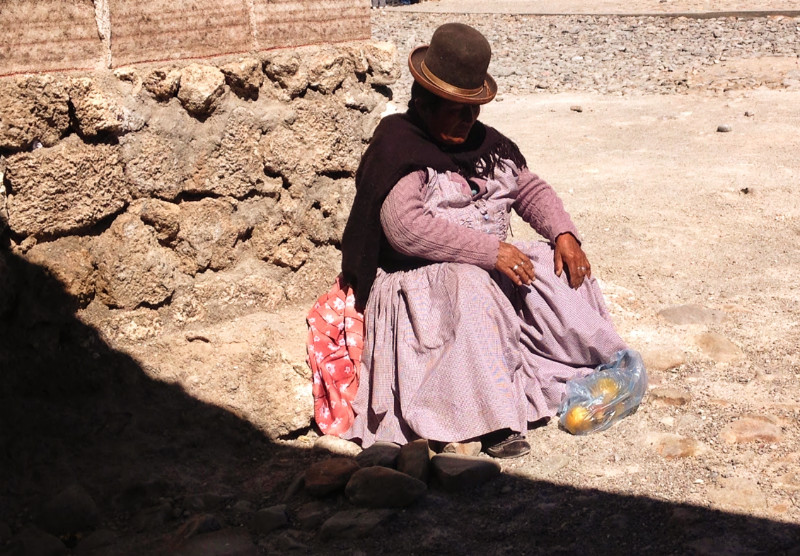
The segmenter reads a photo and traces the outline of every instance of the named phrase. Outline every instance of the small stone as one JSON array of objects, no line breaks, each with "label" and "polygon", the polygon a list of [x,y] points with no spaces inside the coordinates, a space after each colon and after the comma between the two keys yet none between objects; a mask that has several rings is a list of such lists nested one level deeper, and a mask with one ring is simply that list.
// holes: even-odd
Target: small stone
[{"label": "small stone", "polygon": [[333,538],[339,538],[354,539],[366,536],[378,525],[396,513],[396,510],[385,509],[381,510],[369,509],[359,509],[339,512],[327,520],[322,526],[320,530],[320,539],[325,540]]},{"label": "small stone", "polygon": [[699,335],[696,339],[696,343],[701,350],[714,360],[718,362],[727,363],[738,360],[742,355],[741,349],[732,342],[720,334],[710,332]]},{"label": "small stone", "polygon": [[570,108],[571,111],[581,113],[583,110],[581,106],[577,105],[570,106]]},{"label": "small stone", "polygon": [[719,436],[729,444],[737,444],[758,441],[775,443],[781,441],[783,437],[780,427],[765,418],[745,417],[731,423],[725,426]]},{"label": "small stone", "polygon": [[401,448],[398,444],[387,442],[377,442],[358,454],[355,459],[362,468],[377,466],[392,468],[396,467]]},{"label": "small stone", "polygon": [[717,127],[717,132],[725,133],[730,132],[732,131],[732,127],[730,125],[726,124],[722,124]]},{"label": "small stone", "polygon": [[675,459],[696,456],[701,449],[701,445],[696,440],[678,435],[670,434],[659,435],[658,439],[654,441],[654,446],[658,454],[667,459]]},{"label": "small stone", "polygon": [[314,450],[326,451],[336,455],[353,457],[361,453],[361,448],[355,443],[335,436],[323,435],[316,440],[314,444]]},{"label": "small stone", "polygon": [[181,78],[181,72],[177,70],[164,70],[158,69],[152,71],[143,81],[144,87],[158,100],[164,102],[177,95]]},{"label": "small stone", "polygon": [[690,393],[680,389],[672,387],[659,387],[651,389],[649,393],[651,403],[652,401],[663,405],[678,406],[687,405],[691,399],[691,395]]},{"label": "small stone", "polygon": [[441,452],[467,456],[477,456],[480,454],[482,447],[482,443],[479,441],[465,442],[455,442],[446,444]]},{"label": "small stone", "polygon": [[448,491],[455,491],[477,486],[499,475],[501,471],[500,465],[494,461],[484,458],[464,456],[449,454],[438,454],[433,457],[431,461],[435,474],[444,489]]},{"label": "small stone", "polygon": [[750,111],[745,111],[744,114],[745,117],[753,117],[755,116],[754,112]]},{"label": "small stone", "polygon": [[180,86],[177,96],[184,108],[192,115],[204,117],[213,113],[225,91],[225,77],[219,69],[209,66],[197,64],[191,64],[180,71]]},{"label": "small stone", "polygon": [[718,323],[724,321],[726,317],[724,312],[718,310],[710,309],[698,304],[687,304],[685,305],[675,306],[664,309],[658,312],[661,317],[674,324],[680,325],[697,324],[707,324]]},{"label": "small stone", "polygon": [[42,526],[45,531],[57,536],[89,530],[93,530],[98,523],[99,519],[97,507],[93,499],[80,485],[75,484],[66,488],[45,504],[42,510],[40,520]]},{"label": "small stone", "polygon": [[328,506],[320,501],[312,501],[301,506],[295,513],[295,520],[299,528],[303,530],[312,530],[316,529],[324,522],[328,512]]},{"label": "small stone", "polygon": [[259,534],[266,534],[274,530],[285,526],[289,523],[286,510],[286,505],[277,505],[271,507],[262,509],[255,512],[251,518],[249,525],[250,529]]},{"label": "small stone", "polygon": [[354,460],[346,458],[332,458],[312,465],[306,472],[305,477],[305,488],[312,496],[324,496],[344,488],[350,478],[360,467]]},{"label": "small stone", "polygon": [[257,556],[258,552],[257,548],[251,539],[249,532],[243,528],[230,528],[193,537],[176,551],[172,553],[176,556]]},{"label": "small stone", "polygon": [[408,443],[401,447],[397,463],[397,470],[421,481],[427,483],[430,472],[430,456],[428,442],[424,439],[419,439]]},{"label": "small stone", "polygon": [[220,69],[223,73],[229,86],[234,93],[241,97],[249,99],[254,99],[258,98],[259,90],[263,82],[264,76],[260,62],[252,58],[248,58],[222,66]]},{"label": "small stone", "polygon": [[426,483],[396,470],[378,466],[373,466],[358,471],[353,474],[345,489],[345,493],[350,501],[356,505],[377,508],[390,508],[405,507],[413,503],[424,494],[427,489]]}]

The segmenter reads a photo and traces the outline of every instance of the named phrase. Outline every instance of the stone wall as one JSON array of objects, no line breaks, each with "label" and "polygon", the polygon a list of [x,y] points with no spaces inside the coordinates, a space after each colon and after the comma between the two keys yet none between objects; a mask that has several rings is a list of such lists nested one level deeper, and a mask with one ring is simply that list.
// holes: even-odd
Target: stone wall
[{"label": "stone wall", "polygon": [[[217,63],[153,64],[80,74],[30,75],[0,78],[0,250],[47,270],[75,301],[80,319],[98,329],[109,346],[129,351],[154,378],[184,383],[189,393],[230,408],[275,437],[307,424],[311,411],[310,385],[301,357],[287,358],[267,332],[247,332],[225,324],[257,311],[272,312],[289,302],[308,299],[328,289],[341,261],[337,247],[354,193],[354,174],[362,151],[387,104],[388,86],[398,78],[394,47],[367,41],[269,51],[258,56],[223,58]],[[0,318],[12,323],[14,332],[37,325],[36,313],[25,309],[24,297],[34,290],[18,275],[16,286],[0,268]],[[214,381],[242,381],[244,375],[254,379],[249,388],[232,391]],[[198,358],[198,346],[221,342]],[[237,346],[251,337],[246,355]],[[194,337],[203,340],[192,349],[185,347]],[[302,347],[303,336],[292,340]]]},{"label": "stone wall", "polygon": [[0,76],[24,73],[115,68],[136,63],[172,59],[186,59],[262,51],[274,48],[366,39],[370,38],[369,0],[175,0],[168,2],[157,0],[7,0],[0,4]]}]

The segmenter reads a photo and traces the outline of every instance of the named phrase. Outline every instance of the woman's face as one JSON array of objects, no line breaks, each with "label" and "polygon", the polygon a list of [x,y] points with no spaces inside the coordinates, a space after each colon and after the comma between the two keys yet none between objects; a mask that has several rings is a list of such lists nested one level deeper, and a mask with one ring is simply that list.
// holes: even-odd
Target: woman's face
[{"label": "woman's face", "polygon": [[473,125],[477,121],[480,111],[480,105],[466,104],[441,99],[435,108],[428,106],[418,106],[418,112],[420,113],[430,135],[438,142],[449,145],[458,145],[465,142]]}]

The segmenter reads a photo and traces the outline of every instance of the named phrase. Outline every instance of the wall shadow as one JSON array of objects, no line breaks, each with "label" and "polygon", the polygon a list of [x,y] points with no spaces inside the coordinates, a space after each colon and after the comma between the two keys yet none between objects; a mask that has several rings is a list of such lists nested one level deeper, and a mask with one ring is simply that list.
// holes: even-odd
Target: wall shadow
[{"label": "wall shadow", "polygon": [[[222,527],[239,527],[255,509],[281,503],[295,478],[312,462],[329,456],[324,453],[303,450],[270,441],[256,428],[227,411],[192,398],[178,386],[151,380],[133,359],[105,344],[96,330],[75,318],[77,304],[45,270],[0,247],[0,522],[12,536],[38,519],[39,508],[67,485],[78,482],[98,504],[101,525],[118,533],[114,545],[93,554],[135,554],[174,553],[174,532],[197,515],[216,514]],[[800,526],[685,505],[579,489],[505,475],[469,492],[450,494],[434,487],[412,508],[396,512],[367,536],[322,539],[318,525],[303,528],[296,511],[317,503],[322,517],[352,507],[341,495],[316,503],[301,491],[287,499],[291,528],[260,535],[250,529],[254,553],[327,553],[406,554],[437,552],[447,554],[800,554]],[[0,536],[0,553],[15,549],[7,541]],[[79,539],[64,537],[67,546],[79,545]]]}]

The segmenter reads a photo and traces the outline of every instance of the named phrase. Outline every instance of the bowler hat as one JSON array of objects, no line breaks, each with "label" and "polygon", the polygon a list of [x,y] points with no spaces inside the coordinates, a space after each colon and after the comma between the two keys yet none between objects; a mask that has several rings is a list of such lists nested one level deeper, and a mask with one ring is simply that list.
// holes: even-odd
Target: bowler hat
[{"label": "bowler hat", "polygon": [[494,80],[487,72],[491,56],[491,48],[486,38],[477,30],[467,25],[459,23],[448,23],[439,27],[434,31],[430,44],[416,47],[409,56],[409,68],[415,80],[426,89],[438,96],[453,101],[468,104],[484,104],[489,102],[496,96],[497,86]]}]

